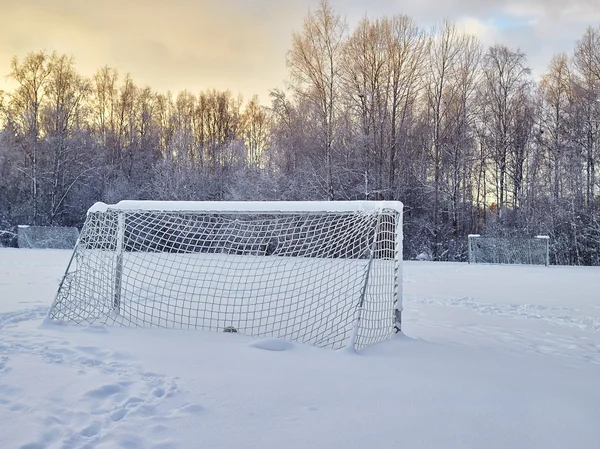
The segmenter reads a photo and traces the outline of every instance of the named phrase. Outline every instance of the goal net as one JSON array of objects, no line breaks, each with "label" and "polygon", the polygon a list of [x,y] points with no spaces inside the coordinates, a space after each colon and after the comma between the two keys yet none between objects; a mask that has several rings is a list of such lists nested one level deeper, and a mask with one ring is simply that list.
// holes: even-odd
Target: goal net
[{"label": "goal net", "polygon": [[115,205],[96,204],[89,211],[71,260],[48,315],[51,320],[87,324],[206,329],[215,331],[238,332],[253,336],[275,337],[338,349],[349,345],[359,349],[387,338],[399,330],[401,309],[402,204],[398,202],[148,202],[123,201]]},{"label": "goal net", "polygon": [[549,265],[549,236],[539,236],[532,238],[517,238],[483,237],[477,234],[468,235],[468,257],[469,263],[512,264],[534,264]]},{"label": "goal net", "polygon": [[77,241],[79,230],[75,227],[58,227],[34,226],[18,225],[17,243],[19,248],[57,249],[73,249]]}]

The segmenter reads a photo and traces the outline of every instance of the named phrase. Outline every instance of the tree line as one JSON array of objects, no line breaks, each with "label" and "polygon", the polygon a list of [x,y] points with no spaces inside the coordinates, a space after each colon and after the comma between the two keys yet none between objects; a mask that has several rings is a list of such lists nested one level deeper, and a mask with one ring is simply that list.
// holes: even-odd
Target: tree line
[{"label": "tree line", "polygon": [[121,76],[115,68],[101,67],[90,79],[77,73],[73,57],[40,51],[12,60],[10,76],[17,88],[0,94],[0,242],[8,242],[17,224],[81,226],[88,207],[96,201],[111,203],[124,199],[187,200],[401,200],[405,206],[405,258],[423,255],[434,260],[466,260],[467,234],[513,237],[551,236],[551,263],[600,266],[600,26],[587,28],[571,54],[555,54],[542,77],[534,80],[525,53],[499,44],[484,48],[477,38],[459,31],[451,21],[432,29],[423,28],[407,15],[363,19],[351,29],[325,0],[305,16],[302,29],[293,33],[286,61],[290,78],[284,87],[272,89],[267,106],[254,97],[248,101],[227,91],[161,93],[135,84],[130,75]]}]

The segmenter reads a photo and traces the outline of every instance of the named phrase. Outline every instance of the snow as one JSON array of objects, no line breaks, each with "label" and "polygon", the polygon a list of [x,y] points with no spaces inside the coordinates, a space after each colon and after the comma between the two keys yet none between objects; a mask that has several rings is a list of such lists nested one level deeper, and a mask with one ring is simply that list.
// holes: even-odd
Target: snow
[{"label": "snow", "polygon": [[284,351],[292,349],[294,347],[293,343],[280,339],[266,338],[262,338],[264,339],[259,339],[250,344],[250,346],[259,349],[270,351]]},{"label": "snow", "polygon": [[283,213],[304,212],[313,212],[317,213],[328,212],[368,212],[381,209],[393,209],[401,214],[403,206],[401,202],[395,201],[273,201],[145,201],[123,200],[116,204],[110,205],[101,202],[95,203],[87,213],[104,212],[108,210],[143,211],[169,211],[190,212],[197,211],[220,212],[243,212],[254,213],[261,212],[266,213],[279,212]]},{"label": "snow", "polygon": [[600,445],[600,268],[474,265],[426,262],[404,262],[404,290],[403,335],[353,354],[322,349],[275,339],[257,339],[235,333],[130,328],[58,326],[42,323],[72,252],[64,250],[0,250],[0,447],[28,449],[55,448],[341,448],[557,448],[597,449]]}]

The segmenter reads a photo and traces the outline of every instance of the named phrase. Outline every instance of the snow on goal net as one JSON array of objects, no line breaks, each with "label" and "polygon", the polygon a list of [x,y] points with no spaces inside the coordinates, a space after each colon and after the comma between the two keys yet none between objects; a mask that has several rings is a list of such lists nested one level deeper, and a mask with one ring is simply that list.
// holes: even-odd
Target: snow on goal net
[{"label": "snow on goal net", "polygon": [[477,234],[468,235],[468,257],[469,263],[512,264],[534,264],[549,265],[549,236],[538,236],[534,238],[518,237],[507,238],[493,237],[483,237]]},{"label": "snow on goal net", "polygon": [[350,345],[358,349],[389,337],[399,330],[401,308],[402,204],[398,202],[143,202],[123,201],[115,205],[96,204],[89,211],[73,256],[48,315],[50,320],[88,324],[197,329],[237,332],[253,336],[275,337],[336,349]]}]

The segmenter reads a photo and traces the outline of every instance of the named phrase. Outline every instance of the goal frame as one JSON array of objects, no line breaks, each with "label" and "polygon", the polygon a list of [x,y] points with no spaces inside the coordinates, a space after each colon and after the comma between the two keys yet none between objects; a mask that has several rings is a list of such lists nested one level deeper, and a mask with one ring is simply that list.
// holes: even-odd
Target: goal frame
[{"label": "goal frame", "polygon": [[[129,214],[148,212],[153,213],[179,214],[260,215],[339,214],[366,213],[387,210],[393,211],[398,218],[395,224],[395,257],[396,271],[394,290],[394,328],[395,332],[401,332],[402,298],[402,283],[403,237],[402,226],[403,204],[397,201],[137,201],[125,200],[115,204],[96,203],[88,210],[88,214],[111,212],[116,213],[118,218],[117,231],[117,243],[114,251],[116,260],[115,266],[114,291],[112,302],[114,312],[118,314],[121,306],[121,291],[125,230],[125,217]],[[370,267],[366,275],[360,299],[356,309],[354,330],[346,346],[355,348],[358,330],[363,310],[363,303],[370,272]],[[69,272],[77,250],[77,244],[66,270],[53,303],[48,313],[47,319],[51,320],[51,312],[58,300],[62,285]],[[373,257],[368,261],[370,266]]]},{"label": "goal frame", "polygon": [[[468,234],[468,264],[486,263],[490,264],[494,263],[509,264],[543,265],[550,266],[549,247],[550,236],[546,235],[538,235],[534,237],[523,237],[518,239],[507,237],[488,237],[477,234]],[[494,262],[478,260],[476,255],[475,246],[477,241],[486,241],[489,240],[502,241],[502,243],[508,243],[519,240],[522,244],[534,242],[541,245],[543,242],[544,248],[543,263],[525,262]],[[529,253],[528,255],[531,261],[531,254]]]}]

